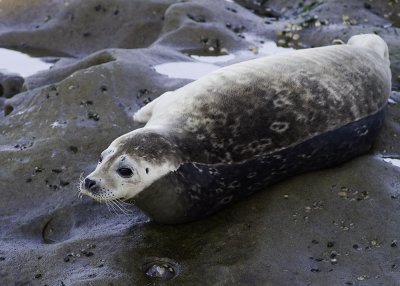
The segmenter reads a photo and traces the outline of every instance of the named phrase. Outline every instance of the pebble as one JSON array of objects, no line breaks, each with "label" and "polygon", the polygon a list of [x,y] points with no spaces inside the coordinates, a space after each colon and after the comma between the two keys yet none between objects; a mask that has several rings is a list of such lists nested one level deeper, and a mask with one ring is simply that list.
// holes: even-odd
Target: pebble
[{"label": "pebble", "polygon": [[292,39],[296,41],[300,39],[300,35],[298,34],[294,34],[292,38]]},{"label": "pebble", "polygon": [[361,275],[363,276],[358,276],[357,279],[359,281],[364,281],[366,277],[365,275]]},{"label": "pebble", "polygon": [[335,242],[331,241],[330,240],[327,244],[328,249],[329,248],[332,248],[335,244]]}]

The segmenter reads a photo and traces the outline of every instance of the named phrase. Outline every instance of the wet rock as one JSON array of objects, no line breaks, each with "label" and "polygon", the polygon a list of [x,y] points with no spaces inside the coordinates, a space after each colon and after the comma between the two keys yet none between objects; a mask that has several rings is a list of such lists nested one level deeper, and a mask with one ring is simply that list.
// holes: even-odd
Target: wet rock
[{"label": "wet rock", "polygon": [[0,73],[0,97],[2,96],[8,98],[9,98],[21,92],[24,81],[24,78],[18,75],[12,74],[6,74]]},{"label": "wet rock", "polygon": [[300,48],[327,45],[336,39],[345,41],[354,34],[376,32],[389,43],[394,90],[398,88],[400,68],[397,6],[389,6],[389,1],[224,1],[93,1],[30,1],[18,4],[10,0],[2,0],[0,4],[0,45],[38,52],[59,59],[50,70],[33,75],[17,82],[18,92],[6,97],[3,87],[0,105],[4,112],[0,117],[0,159],[4,167],[0,169],[0,285],[26,285],[38,283],[42,285],[126,285],[167,284],[178,285],[234,285],[396,285],[398,266],[399,168],[382,160],[382,155],[396,159],[400,153],[399,104],[390,104],[383,129],[371,153],[336,167],[290,178],[250,197],[204,220],[177,226],[161,226],[153,223],[133,205],[127,207],[131,213],[127,215],[77,195],[81,174],[92,172],[102,151],[114,138],[141,126],[133,123],[131,117],[136,110],[166,91],[175,89],[191,81],[187,79],[170,78],[155,71],[154,66],[164,63],[194,60],[187,51],[200,51],[207,55],[244,54],[254,47],[253,42],[281,41],[282,45]]}]

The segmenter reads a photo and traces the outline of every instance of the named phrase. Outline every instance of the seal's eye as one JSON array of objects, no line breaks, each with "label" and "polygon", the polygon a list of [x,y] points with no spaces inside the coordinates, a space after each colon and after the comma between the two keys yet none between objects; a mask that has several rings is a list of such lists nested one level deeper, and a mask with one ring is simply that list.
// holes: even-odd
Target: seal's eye
[{"label": "seal's eye", "polygon": [[133,172],[130,168],[124,167],[117,169],[117,172],[121,177],[126,178],[132,177],[133,173]]}]

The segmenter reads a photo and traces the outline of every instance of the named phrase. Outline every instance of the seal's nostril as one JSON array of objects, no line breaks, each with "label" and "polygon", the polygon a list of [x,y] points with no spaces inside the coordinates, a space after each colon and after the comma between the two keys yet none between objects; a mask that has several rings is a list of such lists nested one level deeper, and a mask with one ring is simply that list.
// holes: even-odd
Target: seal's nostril
[{"label": "seal's nostril", "polygon": [[96,181],[92,180],[88,178],[86,178],[84,182],[85,189],[89,190],[90,189],[94,186],[96,185]]}]

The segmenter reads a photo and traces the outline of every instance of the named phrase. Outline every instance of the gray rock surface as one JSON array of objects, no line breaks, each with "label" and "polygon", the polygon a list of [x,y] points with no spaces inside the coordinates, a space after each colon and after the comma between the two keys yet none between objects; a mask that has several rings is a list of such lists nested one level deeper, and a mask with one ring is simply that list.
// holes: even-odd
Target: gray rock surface
[{"label": "gray rock surface", "polygon": [[[399,4],[395,1],[268,1],[246,0],[236,1],[125,1],[121,0],[21,1],[2,0],[0,4],[0,46],[12,48],[49,57],[62,57],[51,70],[25,78],[23,92],[10,98],[0,97],[0,105],[4,110],[0,116],[0,275],[0,285],[334,285],[400,285],[400,168],[383,161],[383,157],[400,159],[400,106],[396,92],[389,107],[385,125],[371,153],[334,168],[297,176],[270,187],[208,218],[192,223],[173,226],[161,226],[152,222],[134,206],[126,206],[131,213],[127,215],[114,212],[86,198],[80,200],[77,195],[77,186],[81,174],[93,170],[100,152],[116,137],[136,128],[130,117],[137,109],[164,92],[185,85],[190,80],[169,78],[156,72],[153,67],[158,64],[179,61],[196,62],[186,54],[212,54],[237,53],[237,60],[257,56],[253,38],[259,41],[273,40],[283,46],[304,47],[327,45],[337,38],[346,41],[352,34],[376,32],[388,42],[391,56],[394,90],[399,88],[400,60]],[[160,275],[171,280],[154,277]]]}]

